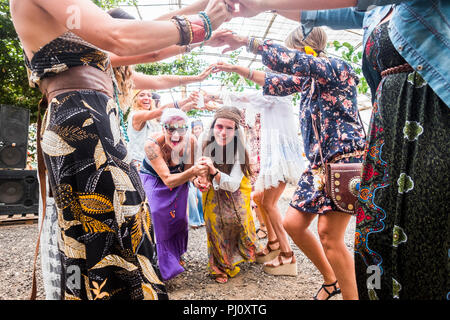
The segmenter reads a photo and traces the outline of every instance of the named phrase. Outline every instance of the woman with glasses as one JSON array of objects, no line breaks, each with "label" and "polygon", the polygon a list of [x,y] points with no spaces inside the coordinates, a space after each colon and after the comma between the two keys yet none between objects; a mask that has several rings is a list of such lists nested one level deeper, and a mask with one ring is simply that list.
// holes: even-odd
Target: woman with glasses
[{"label": "woman with glasses", "polygon": [[187,202],[189,190],[188,182],[197,176],[207,174],[208,168],[204,165],[194,165],[194,151],[196,140],[188,132],[188,117],[182,110],[174,108],[164,109],[161,118],[161,124],[163,128],[161,133],[154,133],[145,144],[145,157],[140,170],[141,179],[147,196],[153,222],[160,270],[163,280],[169,280],[184,271],[182,256],[187,250],[188,230]]}]

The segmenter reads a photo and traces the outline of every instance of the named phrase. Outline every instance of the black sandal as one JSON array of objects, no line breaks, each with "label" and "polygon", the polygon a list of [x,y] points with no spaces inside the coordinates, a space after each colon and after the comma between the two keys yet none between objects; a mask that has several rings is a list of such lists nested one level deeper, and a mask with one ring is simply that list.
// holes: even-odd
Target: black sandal
[{"label": "black sandal", "polygon": [[[323,284],[319,290],[316,294],[313,299],[318,301],[317,297],[319,293],[323,288],[328,295],[328,297],[324,300],[328,300],[332,297],[336,295],[341,293],[341,289],[336,287],[337,281],[337,279],[334,283],[330,284]],[[326,289],[328,287],[334,287],[334,291],[330,292]]]}]

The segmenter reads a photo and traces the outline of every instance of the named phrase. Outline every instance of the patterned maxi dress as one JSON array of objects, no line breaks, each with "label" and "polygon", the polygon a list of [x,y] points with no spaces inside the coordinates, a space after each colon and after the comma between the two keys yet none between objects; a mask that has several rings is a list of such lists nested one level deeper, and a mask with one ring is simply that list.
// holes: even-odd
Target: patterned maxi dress
[{"label": "patterned maxi dress", "polygon": [[[357,279],[360,299],[448,299],[449,285],[449,255],[448,215],[450,192],[449,138],[450,118],[449,109],[416,71],[388,75],[383,78],[377,88],[365,158],[359,201],[361,206],[357,213],[355,241],[355,258]],[[377,72],[407,63],[390,42],[387,22],[375,28],[368,40],[365,50],[365,57]]]},{"label": "patterned maxi dress", "polygon": [[[165,287],[160,278],[149,209],[139,176],[135,168],[130,165],[125,144],[119,128],[118,106],[113,100],[101,92],[90,90],[80,90],[60,94],[50,101],[43,122],[41,143],[50,186],[57,206],[57,219],[59,227],[59,254],[61,266],[61,298],[68,299],[156,299],[167,298]],[[38,84],[41,79],[54,75],[76,66],[87,65],[112,74],[107,54],[68,31],[44,46],[34,55],[31,61],[26,58],[31,84]]]},{"label": "patterned maxi dress", "polygon": [[238,265],[243,262],[254,262],[257,248],[257,244],[255,227],[250,205],[251,187],[250,180],[244,176],[237,191],[231,192],[220,189],[216,191],[212,188],[203,193],[204,211],[207,236],[208,256],[208,266],[209,270],[212,275],[226,275],[233,277],[239,273],[240,269]]}]

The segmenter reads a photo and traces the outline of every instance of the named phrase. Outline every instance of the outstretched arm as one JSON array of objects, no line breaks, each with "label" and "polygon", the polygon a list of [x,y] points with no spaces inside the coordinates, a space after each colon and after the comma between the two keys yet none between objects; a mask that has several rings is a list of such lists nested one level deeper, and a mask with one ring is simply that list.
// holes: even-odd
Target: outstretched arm
[{"label": "outstretched arm", "polygon": [[[60,0],[56,1],[48,0],[30,0],[37,6],[49,14],[50,18],[55,20],[59,27],[63,27],[71,31],[79,36],[86,41],[93,44],[98,47],[107,51],[112,52],[120,56],[130,56],[143,54],[170,46],[179,43],[180,36],[178,29],[172,21],[139,21],[120,19],[115,19],[111,17],[89,0]],[[219,25],[229,18],[229,14],[223,1],[219,0],[211,0],[205,9],[206,12],[210,18],[213,30],[219,26]],[[21,39],[26,38],[33,44],[32,38],[37,36],[37,30],[22,31]],[[78,23],[68,26],[68,19],[74,19]],[[36,48],[30,48],[32,50],[38,49]]]},{"label": "outstretched arm", "polygon": [[200,82],[204,80],[211,74],[212,66],[211,66],[206,69],[199,75],[186,76],[174,75],[159,75],[155,76],[151,75],[147,75],[137,72],[133,72],[132,78],[136,89],[153,89],[158,90],[167,89],[196,82]]},{"label": "outstretched arm", "polygon": [[[178,55],[186,53],[197,47],[201,46],[201,43],[195,43],[188,46],[183,46],[173,45],[163,49],[155,51],[150,52],[145,54],[132,56],[119,56],[110,52],[110,56],[111,62],[113,67],[139,64],[156,62],[162,60]],[[215,30],[212,35],[211,38],[203,43],[204,46],[217,47],[223,46],[223,37],[232,33],[230,30]]]}]

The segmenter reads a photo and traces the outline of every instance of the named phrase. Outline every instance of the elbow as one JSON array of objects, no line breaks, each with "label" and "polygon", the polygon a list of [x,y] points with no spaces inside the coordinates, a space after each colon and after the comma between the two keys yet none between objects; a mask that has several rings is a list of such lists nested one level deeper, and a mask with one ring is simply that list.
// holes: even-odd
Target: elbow
[{"label": "elbow", "polygon": [[112,28],[103,38],[105,42],[104,49],[115,54],[116,55],[121,57],[124,56],[129,56],[134,55],[133,49],[129,41],[124,37],[122,32],[116,28]]},{"label": "elbow", "polygon": [[172,189],[178,186],[175,182],[171,180],[169,176],[162,178],[161,179],[166,186],[167,187],[170,189]]}]

